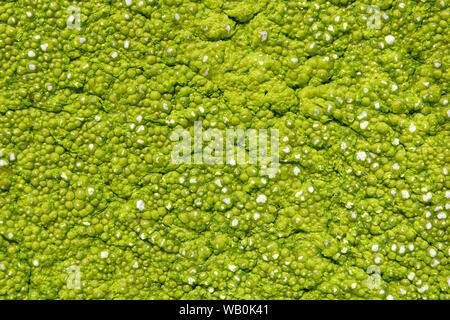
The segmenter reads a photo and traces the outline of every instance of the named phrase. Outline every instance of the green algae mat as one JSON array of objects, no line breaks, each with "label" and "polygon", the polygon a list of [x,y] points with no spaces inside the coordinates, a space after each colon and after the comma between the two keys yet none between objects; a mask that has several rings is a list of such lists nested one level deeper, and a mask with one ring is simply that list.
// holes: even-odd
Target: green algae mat
[{"label": "green algae mat", "polygon": [[0,299],[449,299],[450,286],[448,212],[450,204],[449,176],[449,17],[448,0],[433,1],[389,0],[360,1],[204,0],[42,1],[0,1]]}]

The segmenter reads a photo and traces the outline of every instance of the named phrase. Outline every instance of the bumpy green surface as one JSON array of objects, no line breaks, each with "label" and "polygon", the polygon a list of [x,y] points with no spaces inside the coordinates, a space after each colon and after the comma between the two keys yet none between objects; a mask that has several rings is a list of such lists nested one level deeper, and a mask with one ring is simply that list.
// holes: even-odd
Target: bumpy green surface
[{"label": "bumpy green surface", "polygon": [[[449,299],[449,249],[448,214],[449,118],[449,37],[447,1],[350,1],[213,0],[197,1],[165,0],[79,1],[0,1],[0,299],[150,299],[252,299]],[[203,120],[204,128],[276,128],[280,130],[280,172],[274,177],[261,176],[259,165],[173,165],[169,155],[175,143],[167,138],[176,127],[192,130],[194,120]],[[81,30],[67,28],[68,6],[78,3],[81,13]],[[371,29],[367,25],[369,4],[381,9],[380,29]],[[70,286],[73,268],[79,268],[80,288]],[[380,287],[373,272],[376,265],[380,272]]]}]

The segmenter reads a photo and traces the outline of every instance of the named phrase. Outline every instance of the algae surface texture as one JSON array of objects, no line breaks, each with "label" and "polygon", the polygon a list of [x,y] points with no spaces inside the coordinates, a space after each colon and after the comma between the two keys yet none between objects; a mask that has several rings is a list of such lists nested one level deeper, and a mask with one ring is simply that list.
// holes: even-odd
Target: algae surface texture
[{"label": "algae surface texture", "polygon": [[[201,0],[46,1],[0,1],[0,299],[435,299],[448,300],[450,279],[448,213],[450,204],[449,177],[449,16],[448,1],[361,1]],[[261,163],[173,163],[172,152],[179,142],[170,138],[173,131],[183,129],[193,138],[194,123],[201,121],[203,131],[210,129],[276,129],[279,133],[279,165],[275,173],[265,175]]]}]

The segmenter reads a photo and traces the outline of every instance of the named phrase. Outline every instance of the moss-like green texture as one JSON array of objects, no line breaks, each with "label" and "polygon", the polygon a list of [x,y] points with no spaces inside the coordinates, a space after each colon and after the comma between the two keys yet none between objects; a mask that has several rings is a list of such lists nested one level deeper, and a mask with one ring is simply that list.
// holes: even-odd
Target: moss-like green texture
[{"label": "moss-like green texture", "polygon": [[[41,1],[0,1],[0,299],[362,299],[449,299],[449,152],[449,13],[447,1],[357,1],[205,0]],[[273,177],[261,176],[259,165],[174,165],[169,158],[175,143],[168,138],[174,129],[185,128],[191,131],[195,120],[202,120],[204,128],[280,129],[280,171]],[[81,13],[81,29],[71,28],[76,21],[66,9],[77,4]],[[80,288],[70,286],[74,268],[79,268]],[[379,21],[379,28],[368,27]],[[379,13],[368,5],[380,7]]]}]

